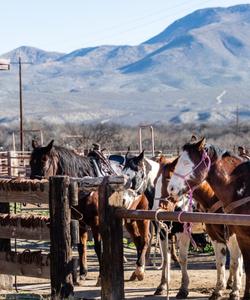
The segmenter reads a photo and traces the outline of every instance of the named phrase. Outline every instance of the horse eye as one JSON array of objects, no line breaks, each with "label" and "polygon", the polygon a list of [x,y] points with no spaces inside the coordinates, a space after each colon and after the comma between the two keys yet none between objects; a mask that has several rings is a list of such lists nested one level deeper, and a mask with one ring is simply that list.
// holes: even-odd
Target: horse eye
[{"label": "horse eye", "polygon": [[44,162],[48,161],[47,160],[47,158],[46,157],[42,157],[41,161]]}]

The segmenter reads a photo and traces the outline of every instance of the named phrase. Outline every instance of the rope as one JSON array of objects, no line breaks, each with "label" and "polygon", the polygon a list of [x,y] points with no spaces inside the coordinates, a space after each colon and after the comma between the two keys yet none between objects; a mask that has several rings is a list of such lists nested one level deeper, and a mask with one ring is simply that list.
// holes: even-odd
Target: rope
[{"label": "rope", "polygon": [[[168,236],[171,231],[172,227],[172,221],[170,228],[169,228],[167,224],[162,221],[158,219],[158,216],[159,212],[164,211],[165,211],[164,209],[160,208],[158,208],[155,213],[155,222],[158,223],[157,233],[156,240],[156,244],[155,249],[156,250],[157,243],[159,242],[160,237],[160,233],[161,229],[165,230],[166,236],[166,243],[167,253],[169,250],[169,241]],[[165,299],[169,300],[169,271],[171,270],[168,270],[167,279],[167,298]],[[169,266],[168,255],[166,257],[166,261],[167,267]],[[157,252],[155,251],[154,255]]]}]

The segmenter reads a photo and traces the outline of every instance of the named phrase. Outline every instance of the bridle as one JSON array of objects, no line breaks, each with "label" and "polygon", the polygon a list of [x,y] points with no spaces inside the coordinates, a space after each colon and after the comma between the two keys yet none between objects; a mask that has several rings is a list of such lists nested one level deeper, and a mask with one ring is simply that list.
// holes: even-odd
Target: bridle
[{"label": "bridle", "polygon": [[[173,176],[174,175],[184,180],[189,189],[189,193],[190,201],[189,207],[191,205],[192,207],[193,191],[206,179],[204,178],[199,184],[192,187],[191,186],[188,181],[187,178],[187,177],[195,171],[200,165],[204,163],[205,166],[207,170],[207,174],[209,172],[211,165],[211,160],[209,156],[205,150],[203,150],[202,157],[199,163],[195,166],[194,166],[192,170],[184,175],[180,174],[176,172],[173,172]],[[208,160],[208,163],[206,163],[206,160]]]}]

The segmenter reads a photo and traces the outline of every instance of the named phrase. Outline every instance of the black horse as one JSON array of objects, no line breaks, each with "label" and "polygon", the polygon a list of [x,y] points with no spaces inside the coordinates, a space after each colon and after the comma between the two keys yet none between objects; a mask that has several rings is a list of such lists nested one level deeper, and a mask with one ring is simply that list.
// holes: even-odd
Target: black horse
[{"label": "black horse", "polygon": [[[99,167],[100,163],[98,159],[102,160],[102,164],[106,165],[106,171],[107,175],[115,175],[105,159],[100,153],[95,152],[91,155],[86,157],[78,154],[73,150],[70,150],[66,148],[53,145],[53,139],[47,146],[43,147],[39,146],[32,140],[32,144],[33,149],[30,161],[31,173],[30,178],[35,179],[48,178],[55,175],[67,175],[71,177],[82,177],[87,176],[96,177],[101,175],[101,171]],[[94,240],[94,248],[100,264],[101,250],[101,240],[99,230],[98,203],[98,192],[85,193],[79,192],[79,203],[75,210],[71,212],[77,211],[81,214],[81,218],[79,221],[80,243],[78,245],[80,272],[80,279],[78,283],[82,284],[87,275],[87,258],[86,251],[87,253],[88,226],[91,228]]]}]

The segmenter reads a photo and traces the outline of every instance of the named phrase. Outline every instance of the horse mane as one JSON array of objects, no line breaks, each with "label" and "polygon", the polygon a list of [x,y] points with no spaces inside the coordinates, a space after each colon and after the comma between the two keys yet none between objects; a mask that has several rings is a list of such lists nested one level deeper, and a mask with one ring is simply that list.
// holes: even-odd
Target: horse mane
[{"label": "horse mane", "polygon": [[80,177],[89,176],[93,177],[96,176],[92,166],[91,160],[89,157],[85,157],[78,154],[73,150],[71,150],[61,146],[53,146],[52,150],[51,151],[51,156],[57,157],[58,161],[58,174],[65,174],[71,176],[75,176]]}]

